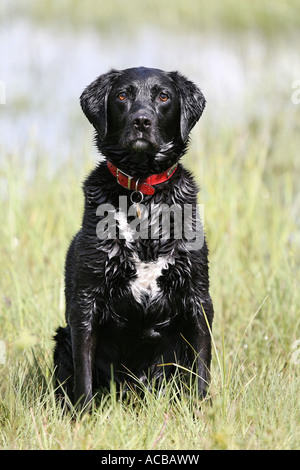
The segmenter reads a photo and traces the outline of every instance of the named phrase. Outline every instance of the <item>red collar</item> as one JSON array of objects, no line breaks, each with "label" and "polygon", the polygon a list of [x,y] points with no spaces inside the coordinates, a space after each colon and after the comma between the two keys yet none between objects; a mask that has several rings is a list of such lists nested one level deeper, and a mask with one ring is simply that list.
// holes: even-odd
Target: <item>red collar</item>
[{"label": "red collar", "polygon": [[154,194],[155,190],[152,185],[155,185],[163,182],[169,179],[175,172],[177,168],[177,163],[164,172],[163,173],[150,175],[149,177],[141,179],[136,179],[128,175],[120,170],[114,165],[111,162],[107,161],[107,166],[111,173],[115,176],[118,183],[124,187],[131,190],[143,192],[141,193],[145,194],[150,195]]}]

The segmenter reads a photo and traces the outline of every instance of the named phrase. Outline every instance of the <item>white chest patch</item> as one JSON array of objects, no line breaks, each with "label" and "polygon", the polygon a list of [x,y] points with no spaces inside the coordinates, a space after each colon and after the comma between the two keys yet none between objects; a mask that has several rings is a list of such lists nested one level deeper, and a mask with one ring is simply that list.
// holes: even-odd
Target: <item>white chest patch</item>
[{"label": "white chest patch", "polygon": [[[132,260],[135,266],[137,276],[131,283],[131,287],[132,293],[137,302],[141,302],[144,294],[148,294],[152,298],[156,297],[160,291],[159,287],[157,284],[157,280],[161,274],[163,269],[170,263],[172,258],[169,256],[161,256],[155,261],[142,262],[137,255],[133,253]],[[126,215],[122,211],[118,211],[114,216],[118,224],[120,232],[128,245],[129,247],[134,241],[134,237],[132,229],[128,223]]]},{"label": "white chest patch", "polygon": [[115,212],[114,217],[117,222],[122,238],[126,240],[126,242],[130,242],[134,241],[134,234],[129,224],[128,224],[126,215],[121,211],[117,211],[119,212]]},{"label": "white chest patch", "polygon": [[131,286],[132,294],[139,303],[141,301],[144,294],[148,294],[153,298],[158,295],[160,290],[157,284],[157,280],[161,273],[163,269],[167,267],[168,263],[168,257],[162,257],[155,261],[143,262],[134,256],[135,267],[137,272],[137,278],[132,281]]}]

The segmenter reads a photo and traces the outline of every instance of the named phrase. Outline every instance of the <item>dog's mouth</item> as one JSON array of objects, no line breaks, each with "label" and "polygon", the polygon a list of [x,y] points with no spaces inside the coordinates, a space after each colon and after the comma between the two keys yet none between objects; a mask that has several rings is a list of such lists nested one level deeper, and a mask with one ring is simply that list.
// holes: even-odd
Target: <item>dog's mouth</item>
[{"label": "dog's mouth", "polygon": [[159,148],[158,144],[154,142],[150,139],[146,137],[142,136],[138,136],[133,138],[128,141],[126,147],[130,150],[136,153],[147,154],[155,154]]},{"label": "dog's mouth", "polygon": [[153,143],[143,137],[141,138],[134,139],[130,141],[128,147],[133,150],[137,152],[145,152],[153,150]]}]

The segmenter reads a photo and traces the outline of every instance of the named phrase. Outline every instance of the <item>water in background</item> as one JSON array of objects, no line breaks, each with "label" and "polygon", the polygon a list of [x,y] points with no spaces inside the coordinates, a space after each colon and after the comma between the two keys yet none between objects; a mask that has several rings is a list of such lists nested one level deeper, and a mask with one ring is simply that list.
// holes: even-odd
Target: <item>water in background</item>
[{"label": "water in background", "polygon": [[258,116],[260,120],[281,112],[285,108],[291,108],[299,114],[299,109],[292,102],[293,83],[300,78],[300,56],[296,44],[282,40],[274,41],[263,40],[251,33],[237,41],[237,36],[212,34],[208,35],[166,32],[152,27],[144,28],[138,33],[124,36],[87,30],[77,31],[60,31],[50,26],[40,26],[27,20],[15,19],[1,26],[0,55],[0,79],[5,85],[5,104],[0,104],[0,163],[12,153],[21,153],[28,162],[33,148],[38,149],[42,158],[49,158],[55,166],[71,155],[79,159],[84,146],[93,152],[91,143],[92,129],[80,110],[79,97],[83,89],[98,76],[112,68],[124,68],[141,65],[169,70],[178,70],[198,84],[207,99],[207,107],[203,116],[202,126],[231,126],[240,125]]}]

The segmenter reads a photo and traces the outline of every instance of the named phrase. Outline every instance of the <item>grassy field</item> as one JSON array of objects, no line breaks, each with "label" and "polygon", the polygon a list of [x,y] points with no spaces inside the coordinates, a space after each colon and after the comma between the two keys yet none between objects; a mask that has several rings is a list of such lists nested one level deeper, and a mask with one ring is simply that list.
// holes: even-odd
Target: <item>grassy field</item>
[{"label": "grassy field", "polygon": [[[200,203],[204,204],[205,226],[210,252],[211,293],[214,305],[212,380],[209,399],[200,405],[194,398],[180,397],[180,384],[170,384],[159,397],[148,392],[143,400],[133,395],[127,403],[117,400],[114,392],[95,403],[92,414],[72,419],[55,404],[52,381],[52,338],[56,327],[64,323],[64,258],[71,238],[80,226],[83,203],[81,183],[95,163],[91,157],[92,142],[82,142],[66,162],[53,168],[50,155],[29,139],[27,147],[15,152],[6,150],[0,141],[0,153],[3,161],[0,166],[0,209],[3,216],[0,231],[0,449],[120,449],[124,450],[225,449],[300,449],[300,345],[300,270],[300,193],[299,189],[300,171],[300,105],[290,103],[291,83],[286,84],[287,96],[280,96],[270,71],[270,84],[263,84],[268,95],[268,114],[251,116],[251,101],[240,122],[202,120],[193,133],[192,145],[183,163],[193,172],[201,187]],[[182,24],[194,31],[203,30],[241,31],[258,30],[270,43],[270,56],[276,55],[276,36],[299,27],[299,2],[291,0],[286,2],[258,1],[244,3],[244,8],[235,8],[233,0],[202,2],[174,0],[170,12],[165,3],[157,24],[165,24],[175,31]],[[123,1],[105,2],[105,10],[94,8],[98,0],[88,0],[89,8],[83,11],[78,0],[48,3],[33,0],[25,2],[6,2],[6,15],[22,18],[25,14],[39,23],[74,28],[75,35],[78,27],[109,28],[111,20],[130,29],[129,19],[133,13],[136,21],[147,18],[155,23],[162,2],[156,0],[143,9],[140,1],[129,2],[125,14],[122,9]],[[60,161],[60,149],[55,147],[56,161]],[[191,6],[198,4],[196,16]],[[31,163],[27,167],[26,158],[29,153]]]},{"label": "grassy field", "polygon": [[73,421],[54,404],[52,381],[52,336],[55,328],[64,322],[63,269],[65,252],[71,237],[79,227],[83,200],[79,183],[94,163],[86,157],[86,166],[80,170],[68,162],[54,174],[37,158],[34,174],[26,175],[20,155],[9,155],[1,174],[4,190],[0,208],[6,222],[1,225],[1,312],[0,323],[1,339],[6,343],[6,363],[0,366],[0,447],[4,449],[295,449],[300,447],[299,406],[299,364],[297,350],[293,351],[293,343],[300,338],[299,245],[299,159],[294,159],[299,143],[289,118],[275,120],[263,128],[223,130],[216,140],[209,128],[202,127],[185,161],[187,167],[193,170],[202,186],[200,202],[205,203],[205,225],[210,248],[211,292],[215,307],[213,334],[214,343],[211,387],[212,407],[206,401],[200,408],[186,397],[179,401],[176,387],[169,387],[165,396],[156,397],[147,393],[145,401],[133,396],[131,404],[119,402],[113,394],[97,404],[91,416]]}]

